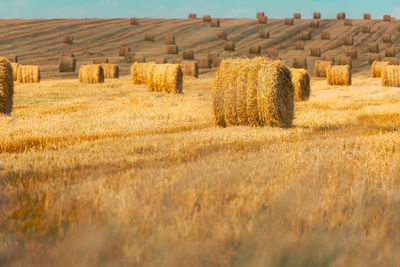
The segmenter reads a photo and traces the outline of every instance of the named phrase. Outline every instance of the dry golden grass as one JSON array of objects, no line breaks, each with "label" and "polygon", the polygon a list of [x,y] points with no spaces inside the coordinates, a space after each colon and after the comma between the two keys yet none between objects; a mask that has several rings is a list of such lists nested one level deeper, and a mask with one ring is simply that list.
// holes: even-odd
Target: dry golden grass
[{"label": "dry golden grass", "polygon": [[400,145],[400,88],[381,88],[378,78],[353,78],[353,85],[347,88],[328,86],[324,80],[311,80],[312,91],[309,101],[296,103],[294,128],[214,127],[211,100],[213,76],[184,80],[185,94],[147,93],[145,85],[133,85],[128,77],[99,84],[81,84],[75,80],[43,81],[39,84],[18,84],[15,89],[14,109],[11,116],[0,116],[0,263],[7,266],[119,266],[330,266],[395,266],[399,262],[400,234],[400,182]]}]

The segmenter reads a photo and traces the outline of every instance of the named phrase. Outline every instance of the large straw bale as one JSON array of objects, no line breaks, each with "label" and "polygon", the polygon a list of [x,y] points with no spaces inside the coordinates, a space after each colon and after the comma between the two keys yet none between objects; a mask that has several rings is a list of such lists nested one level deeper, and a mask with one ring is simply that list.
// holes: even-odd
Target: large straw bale
[{"label": "large straw bale", "polygon": [[292,62],[292,68],[303,69],[307,69],[307,58],[305,57],[293,57]]},{"label": "large straw bale", "polygon": [[73,36],[69,35],[64,35],[63,38],[63,43],[69,44],[73,44]]},{"label": "large straw bale", "polygon": [[300,39],[304,41],[311,40],[311,32],[307,31],[303,32],[300,34]]},{"label": "large straw bale", "polygon": [[369,43],[368,46],[368,52],[371,53],[379,53],[379,47],[378,43]]},{"label": "large straw bale", "polygon": [[371,66],[371,76],[374,77],[381,77],[382,72],[385,67],[389,65],[389,63],[387,62],[378,61],[374,61]]},{"label": "large straw bale", "polygon": [[321,57],[321,49],[319,48],[313,47],[311,48],[310,49],[310,56],[317,57]]},{"label": "large straw bale", "polygon": [[219,31],[216,36],[216,39],[219,40],[227,40],[227,35],[225,31]]},{"label": "large straw bale", "polygon": [[5,58],[0,57],[0,113],[7,114],[11,113],[13,104],[14,86],[13,72],[12,67],[9,61]]},{"label": "large straw bale", "polygon": [[284,24],[287,25],[293,25],[294,24],[294,20],[291,18],[285,18],[284,20]]},{"label": "large straw bale", "polygon": [[84,65],[80,66],[79,71],[79,82],[84,83],[103,83],[104,81],[104,72],[102,66],[99,64],[93,64],[91,65]]},{"label": "large straw bale", "polygon": [[133,84],[145,84],[147,81],[146,70],[147,72],[148,68],[152,68],[153,67],[151,66],[156,64],[154,62],[142,63],[138,62],[134,62],[131,66],[131,79]]},{"label": "large straw bale", "polygon": [[218,19],[212,19],[210,25],[212,27],[220,27],[220,20]]},{"label": "large straw bale", "polygon": [[164,37],[165,43],[166,44],[170,44],[172,45],[176,43],[175,36],[176,35],[168,35]]},{"label": "large straw bale", "polygon": [[391,43],[391,35],[389,34],[383,34],[382,41],[385,43]]},{"label": "large straw bale", "polygon": [[347,36],[349,37],[345,37],[344,41],[344,45],[347,46],[352,46],[354,42],[354,40],[352,36]]},{"label": "large straw bale", "polygon": [[194,60],[194,51],[191,49],[186,49],[188,50],[184,50],[182,54],[183,59],[186,60]]},{"label": "large straw bale", "polygon": [[393,47],[389,47],[391,48],[386,48],[385,53],[385,57],[396,57],[396,49]]},{"label": "large straw bale", "polygon": [[59,64],[59,72],[75,72],[76,68],[76,61],[75,57],[71,57],[63,56],[60,61]]},{"label": "large straw bale", "polygon": [[152,69],[150,75],[147,75],[147,79],[146,83],[149,91],[159,92],[174,93],[182,93],[182,89],[183,79],[182,70],[179,64],[155,64],[155,66],[150,66]]},{"label": "large straw bale", "polygon": [[319,12],[314,12],[313,14],[313,18],[316,19],[321,19],[321,13]]},{"label": "large straw bale", "polygon": [[40,70],[39,66],[29,65],[20,65],[18,69],[17,80],[18,82],[23,83],[39,83],[40,81],[41,76],[40,75]]},{"label": "large straw bale", "polygon": [[259,55],[261,52],[261,46],[259,45],[253,45],[255,46],[251,46],[249,49],[249,53],[252,54]]},{"label": "large straw bale", "polygon": [[310,93],[310,78],[308,73],[306,69],[298,68],[294,68],[290,69],[292,77],[292,81],[294,89],[294,100],[297,101],[304,101],[309,99]]},{"label": "large straw bale", "polygon": [[151,33],[146,33],[145,36],[145,41],[152,42],[156,41],[155,40],[155,35]]},{"label": "large straw bale", "polygon": [[293,15],[293,19],[301,19],[301,13],[294,13]]},{"label": "large straw bale", "polygon": [[101,64],[101,65],[103,69],[104,78],[109,79],[115,79],[119,78],[119,69],[118,65],[114,64],[103,64],[105,63]]},{"label": "large straw bale", "polygon": [[371,20],[371,14],[367,13],[364,13],[363,18],[365,20]]},{"label": "large straw bale", "polygon": [[125,56],[127,54],[131,53],[131,51],[130,47],[126,46],[121,46],[119,49],[119,56]]},{"label": "large straw bale", "polygon": [[203,18],[203,22],[211,22],[211,20],[212,20],[210,15],[204,15]]},{"label": "large straw bale", "polygon": [[383,16],[383,21],[390,22],[391,22],[391,17],[392,19],[391,15],[387,15],[387,14]]},{"label": "large straw bale", "polygon": [[295,50],[304,50],[305,44],[304,46],[304,42],[296,42],[295,45]]},{"label": "large straw bale", "polygon": [[226,41],[224,44],[224,50],[227,51],[235,51],[235,43],[232,41]]},{"label": "large straw bale", "polygon": [[352,20],[350,19],[344,19],[344,26],[352,26]]},{"label": "large straw bale", "polygon": [[382,86],[395,87],[400,87],[400,66],[392,65],[388,65],[382,70],[381,81]]},{"label": "large straw bale", "polygon": [[10,63],[12,68],[13,80],[16,81],[17,81],[18,70],[20,66],[20,65],[21,64],[12,62]]},{"label": "large straw bale", "polygon": [[198,72],[199,68],[197,62],[195,61],[184,61],[178,64],[180,65],[182,72],[183,76],[192,77],[198,78]]},{"label": "large straw bale", "polygon": [[95,58],[93,61],[93,64],[98,64],[109,63],[109,62],[108,58],[104,57],[97,57],[99,58]]},{"label": "large straw bale", "polygon": [[371,26],[369,25],[363,25],[361,28],[361,32],[364,33],[370,33],[371,31]]},{"label": "large straw bale", "polygon": [[130,19],[129,22],[130,20],[130,25],[139,25],[139,18],[130,18]]},{"label": "large straw bale", "polygon": [[265,16],[261,16],[257,18],[258,22],[258,24],[266,24],[267,22],[267,17]]},{"label": "large straw bale", "polygon": [[189,13],[188,18],[189,19],[196,19],[197,17],[195,13]]},{"label": "large straw bale", "polygon": [[261,30],[260,33],[260,38],[265,39],[271,38],[270,37],[270,32],[265,30]]},{"label": "large straw bale", "polygon": [[177,54],[179,53],[179,49],[177,45],[168,45],[167,48],[167,54]]},{"label": "large straw bale", "polygon": [[326,71],[327,67],[332,65],[332,63],[331,61],[327,61],[317,60],[316,62],[315,60],[313,72],[315,77],[326,77]]},{"label": "large straw bale", "polygon": [[358,58],[358,54],[357,49],[346,49],[346,53],[345,51],[346,56],[352,58],[352,59],[356,59]]},{"label": "large straw bale", "polygon": [[321,39],[324,40],[330,40],[330,33],[326,31],[325,31],[321,33]]},{"label": "large straw bale", "polygon": [[326,70],[327,82],[330,85],[335,85],[350,86],[351,84],[351,69],[350,65],[329,65],[331,66],[327,66]]},{"label": "large straw bale", "polygon": [[207,57],[203,57],[205,58],[201,58],[197,60],[198,67],[201,68],[210,68],[208,69],[212,68],[212,61]]},{"label": "large straw bale", "polygon": [[369,57],[368,62],[371,66],[373,62],[376,61],[381,61],[381,56],[378,54],[369,54]]},{"label": "large straw bale", "polygon": [[312,20],[310,24],[310,27],[313,28],[319,28],[320,27],[320,23],[319,20]]},{"label": "large straw bale", "polygon": [[347,18],[346,17],[345,12],[338,12],[337,14],[337,18],[338,20],[343,19]]},{"label": "large straw bale", "polygon": [[273,59],[277,59],[279,54],[279,50],[276,48],[270,48],[266,50],[266,53],[269,58]]}]

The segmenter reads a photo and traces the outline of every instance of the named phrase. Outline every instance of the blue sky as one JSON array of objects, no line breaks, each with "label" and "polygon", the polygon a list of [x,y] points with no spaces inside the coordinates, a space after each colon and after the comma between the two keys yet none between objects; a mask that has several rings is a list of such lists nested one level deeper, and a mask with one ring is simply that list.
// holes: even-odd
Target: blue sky
[{"label": "blue sky", "polygon": [[254,17],[257,11],[264,11],[269,18],[282,18],[291,16],[295,12],[301,12],[304,18],[311,18],[313,10],[321,12],[323,18],[332,18],[336,17],[336,13],[342,11],[346,12],[347,17],[356,18],[361,18],[364,13],[371,13],[374,18],[381,18],[383,14],[390,14],[400,19],[400,1],[386,0],[356,0],[273,0],[200,0],[194,1],[182,0],[65,0],[0,0],[0,18],[104,18],[137,17],[182,18],[186,17],[188,13],[194,12],[200,16],[208,13],[214,17]]}]

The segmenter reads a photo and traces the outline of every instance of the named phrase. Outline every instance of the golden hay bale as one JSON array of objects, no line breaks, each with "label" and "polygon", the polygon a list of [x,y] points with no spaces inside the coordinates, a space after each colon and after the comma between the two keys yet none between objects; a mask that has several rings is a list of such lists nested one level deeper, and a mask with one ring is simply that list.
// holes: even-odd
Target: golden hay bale
[{"label": "golden hay bale", "polygon": [[317,57],[321,57],[321,49],[319,48],[313,47],[311,48],[310,49],[310,56]]},{"label": "golden hay bale", "polygon": [[220,27],[220,20],[218,19],[212,19],[211,22],[210,26],[213,27]]},{"label": "golden hay bale", "polygon": [[232,41],[229,41],[225,42],[224,46],[224,50],[227,51],[235,51],[235,43]]},{"label": "golden hay bale", "polygon": [[196,19],[197,17],[195,13],[189,13],[188,18],[189,19]]},{"label": "golden hay bale", "polygon": [[368,62],[371,66],[373,62],[376,61],[381,61],[381,56],[378,54],[370,54],[369,57]]},{"label": "golden hay bale", "polygon": [[192,50],[184,50],[182,54],[183,55],[183,59],[186,60],[193,60],[194,58],[194,51]]},{"label": "golden hay bale", "polygon": [[63,56],[60,61],[59,64],[59,72],[75,72],[76,68],[76,59],[73,57],[69,57]]},{"label": "golden hay bale", "polygon": [[294,24],[294,20],[291,18],[285,18],[284,20],[284,24],[287,25],[293,25]]},{"label": "golden hay bale", "polygon": [[20,65],[18,69],[17,80],[18,82],[23,83],[39,83],[40,81],[41,76],[40,75],[40,71],[39,66],[27,65]]},{"label": "golden hay bale", "polygon": [[325,31],[326,32],[322,32],[321,35],[321,39],[324,40],[330,40],[330,33]]},{"label": "golden hay bale", "polygon": [[227,36],[226,32],[222,31],[219,31],[216,36],[216,39],[219,40],[227,40]]},{"label": "golden hay bale", "polygon": [[17,54],[7,54],[0,56],[3,57],[7,59],[10,63],[15,62],[13,63],[18,63],[18,58]]},{"label": "golden hay bale", "polygon": [[399,65],[399,60],[398,58],[388,57],[384,57],[383,60],[384,62],[388,62],[390,66],[391,65]]},{"label": "golden hay bale", "polygon": [[383,42],[387,43],[391,43],[391,35],[387,34],[383,34],[382,41],[383,39]]},{"label": "golden hay bale", "polygon": [[294,57],[292,60],[292,68],[303,69],[307,69],[307,58],[305,57]]},{"label": "golden hay bale", "polygon": [[204,15],[203,18],[203,22],[211,22],[211,16],[209,15]]},{"label": "golden hay bale", "polygon": [[95,58],[92,63],[94,64],[98,64],[109,63],[109,62],[108,58],[104,57],[97,57],[99,58]]},{"label": "golden hay bale", "polygon": [[18,70],[20,66],[19,63],[15,63],[14,62],[10,63],[12,68],[13,80],[16,81],[17,81]]},{"label": "golden hay bale", "polygon": [[392,17],[390,16],[392,15],[387,15],[387,14],[383,16],[383,21],[390,22],[391,22]]},{"label": "golden hay bale", "polygon": [[391,48],[386,48],[385,53],[385,57],[396,57],[396,49],[393,47],[389,47]]},{"label": "golden hay bale", "polygon": [[310,27],[313,28],[319,28],[320,26],[319,20],[313,20],[312,22],[311,20]]},{"label": "golden hay bale", "polygon": [[218,69],[214,84],[213,97],[213,104],[215,124],[219,126],[236,125],[269,126],[291,127],[294,114],[294,91],[290,71],[282,62],[278,61],[272,62],[266,61],[261,58],[256,58],[252,60],[246,59],[232,59],[224,60]]},{"label": "golden hay bale", "polygon": [[358,54],[357,49],[347,49],[345,54],[347,55],[345,56],[352,58],[352,59],[356,59],[358,58]]},{"label": "golden hay bale", "polygon": [[366,20],[371,20],[371,14],[365,13],[364,12],[363,19]]},{"label": "golden hay bale", "polygon": [[130,53],[131,51],[131,49],[127,46],[121,46],[119,49],[119,56],[125,56],[125,55]]},{"label": "golden hay bale", "polygon": [[203,57],[205,58],[201,58],[197,60],[198,67],[201,68],[210,68],[208,69],[212,68],[212,61],[207,57]]},{"label": "golden hay bale", "polygon": [[265,39],[271,38],[270,37],[270,32],[265,30],[261,30],[260,33],[260,38]]},{"label": "golden hay bale", "polygon": [[344,45],[347,46],[352,46],[354,41],[354,40],[352,36],[347,36],[349,37],[345,37],[344,41]]},{"label": "golden hay bale", "polygon": [[378,43],[369,43],[368,46],[368,52],[371,53],[379,53],[379,47]]},{"label": "golden hay bale", "polygon": [[326,67],[326,73],[327,81],[328,85],[337,85],[350,86],[351,84],[351,69],[350,65],[339,65],[333,66],[335,65],[331,65]]},{"label": "golden hay bale", "polygon": [[304,42],[296,42],[295,45],[295,50],[304,50]]},{"label": "golden hay bale", "polygon": [[275,48],[270,48],[266,50],[266,53],[269,58],[274,59],[278,58],[279,52],[279,50]]},{"label": "golden hay bale", "polygon": [[311,32],[307,31],[303,32],[300,34],[300,39],[304,41],[311,40]]},{"label": "golden hay bale", "polygon": [[146,33],[145,36],[145,41],[152,42],[156,41],[155,40],[155,35],[150,33]]},{"label": "golden hay bale", "polygon": [[144,63],[138,62],[134,62],[131,66],[131,79],[133,84],[144,84],[147,82],[146,73],[147,69],[153,67],[151,66],[156,64],[153,62]]},{"label": "golden hay bale", "polygon": [[265,15],[265,13],[263,12],[257,12],[256,17],[257,18],[266,16]]},{"label": "golden hay bale", "polygon": [[266,24],[267,22],[267,17],[265,16],[261,16],[257,18],[258,22],[258,24]]},{"label": "golden hay bale", "polygon": [[294,101],[304,101],[309,99],[310,93],[310,78],[308,73],[306,69],[298,68],[293,68],[291,69],[290,69],[292,77],[292,81],[294,89]]},{"label": "golden hay bale", "polygon": [[149,75],[147,75],[147,79],[146,83],[148,87],[148,91],[161,92],[174,93],[172,92],[178,93],[182,93],[182,89],[183,79],[182,70],[179,64],[155,64],[154,66],[150,66],[151,70]]},{"label": "golden hay bale", "polygon": [[301,13],[294,13],[293,15],[293,19],[301,19]]},{"label": "golden hay bale", "polygon": [[129,22],[130,20],[130,25],[139,25],[139,18],[130,18],[130,19]]},{"label": "golden hay bale", "polygon": [[173,35],[168,35],[164,37],[165,43],[166,44],[170,44],[172,45],[176,43],[175,36]]},{"label": "golden hay bale", "polygon": [[198,78],[198,72],[199,68],[197,62],[193,61],[184,61],[178,64],[180,65],[182,72],[183,76],[192,77]]},{"label": "golden hay bale", "polygon": [[7,114],[11,113],[13,104],[14,87],[12,66],[6,58],[0,58],[0,113]]},{"label": "golden hay bale", "polygon": [[261,53],[261,46],[259,45],[253,45],[255,46],[251,46],[249,49],[249,54],[253,54],[258,55]]},{"label": "golden hay bale", "polygon": [[168,45],[167,48],[167,54],[177,54],[179,53],[179,49],[177,45]]},{"label": "golden hay bale", "polygon": [[337,18],[338,20],[343,19],[347,18],[346,17],[345,12],[341,12],[337,13]]},{"label": "golden hay bale", "polygon": [[367,25],[363,25],[361,28],[361,32],[364,33],[370,33],[371,31],[371,26]]},{"label": "golden hay bale", "polygon": [[332,63],[331,61],[327,61],[317,60],[316,62],[315,60],[313,72],[315,77],[326,77],[326,71],[327,67],[332,65]]},{"label": "golden hay bale", "polygon": [[104,81],[104,72],[102,66],[99,64],[94,64],[90,65],[84,65],[80,66],[78,78],[79,78],[79,82],[84,83],[103,83]]},{"label": "golden hay bale", "polygon": [[352,26],[352,20],[350,19],[344,19],[344,26]]},{"label": "golden hay bale", "polygon": [[396,87],[400,87],[400,66],[392,65],[386,65],[382,71],[381,78],[381,82],[382,86]]},{"label": "golden hay bale", "polygon": [[115,79],[119,78],[119,67],[115,64],[101,64],[101,65],[103,69],[104,78],[111,79]]},{"label": "golden hay bale", "polygon": [[316,19],[321,19],[321,13],[319,12],[314,12],[313,14],[313,18]]},{"label": "golden hay bale", "polygon": [[387,62],[378,61],[374,61],[371,66],[371,77],[381,77],[382,71],[389,63]]}]

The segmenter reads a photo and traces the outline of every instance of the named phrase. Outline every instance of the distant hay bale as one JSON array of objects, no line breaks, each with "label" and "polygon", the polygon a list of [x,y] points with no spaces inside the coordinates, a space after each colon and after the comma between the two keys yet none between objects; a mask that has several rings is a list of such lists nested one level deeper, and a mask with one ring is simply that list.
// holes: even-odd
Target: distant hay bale
[{"label": "distant hay bale", "polygon": [[232,41],[229,41],[225,42],[224,46],[224,50],[227,51],[235,51],[235,43]]},{"label": "distant hay bale", "polygon": [[306,69],[300,68],[293,68],[291,69],[290,69],[292,77],[292,82],[294,89],[294,101],[304,101],[309,99],[310,93],[310,78],[308,73]]},{"label": "distant hay bale", "polygon": [[294,24],[294,20],[291,18],[287,18],[284,20],[284,24],[287,25],[293,25]]},{"label": "distant hay bale", "polygon": [[266,24],[267,22],[267,17],[265,16],[261,16],[257,18],[258,22],[258,24]]},{"label": "distant hay bale", "polygon": [[257,12],[256,17],[257,18],[266,16],[265,15],[265,13],[263,12]]},{"label": "distant hay bale", "polygon": [[184,50],[182,54],[183,55],[183,59],[186,60],[194,60],[194,51],[190,49],[191,50],[186,49],[188,50]]},{"label": "distant hay bale", "polygon": [[73,36],[69,35],[64,35],[63,38],[63,43],[69,44],[73,44]]},{"label": "distant hay bale", "polygon": [[279,50],[275,48],[270,48],[266,50],[266,53],[269,58],[273,59],[277,59],[279,54]]},{"label": "distant hay bale", "polygon": [[345,12],[340,12],[338,13],[337,14],[337,18],[338,20],[342,20],[346,18]]},{"label": "distant hay bale", "polygon": [[196,19],[197,17],[195,13],[189,13],[188,18],[189,19]]},{"label": "distant hay bale", "polygon": [[130,18],[130,25],[139,25],[139,18]]},{"label": "distant hay bale", "polygon": [[313,18],[316,19],[321,19],[321,13],[319,12],[314,12],[313,14]]},{"label": "distant hay bale", "polygon": [[40,75],[40,70],[39,66],[29,65],[20,65],[18,69],[17,80],[18,82],[23,83],[39,83],[40,81],[41,76]]},{"label": "distant hay bale", "polygon": [[150,73],[146,76],[148,77],[146,83],[149,91],[157,92],[176,93],[182,93],[183,77],[182,70],[179,64],[156,64],[151,67]]},{"label": "distant hay bale", "polygon": [[125,56],[125,55],[130,53],[131,51],[131,49],[127,46],[121,46],[119,49],[119,56]]},{"label": "distant hay bale", "polygon": [[11,63],[13,77],[13,81],[17,81],[18,70],[20,66],[20,64],[19,63],[11,62],[10,65]]},{"label": "distant hay bale", "polygon": [[346,53],[345,53],[347,57],[349,57],[353,59],[357,59],[358,58],[358,54],[357,49],[346,49]]},{"label": "distant hay bale", "polygon": [[216,36],[216,39],[219,40],[227,40],[227,35],[225,31],[219,31]]},{"label": "distant hay bale", "polygon": [[310,27],[313,28],[319,28],[320,27],[319,20],[312,20],[310,24]]},{"label": "distant hay bale", "polygon": [[59,64],[59,72],[75,72],[76,68],[76,59],[73,57],[69,57],[63,56],[60,61]]},{"label": "distant hay bale", "polygon": [[311,40],[311,33],[307,31],[303,32],[300,34],[300,39],[303,41]]},{"label": "distant hay bale", "polygon": [[180,68],[181,66],[183,76],[192,77],[198,78],[198,72],[199,68],[197,62],[193,61],[184,61],[180,63],[179,62]]},{"label": "distant hay bale", "polygon": [[382,41],[385,43],[391,43],[391,35],[389,34],[383,34]]},{"label": "distant hay bale", "polygon": [[363,25],[361,28],[361,32],[364,33],[370,33],[371,31],[371,26],[367,25]]},{"label": "distant hay bale", "polygon": [[371,14],[365,13],[364,12],[363,19],[366,20],[371,20]]},{"label": "distant hay bale", "polygon": [[382,72],[385,67],[389,65],[389,63],[387,62],[378,61],[374,61],[371,66],[371,76],[374,77],[381,77]]},{"label": "distant hay bale", "polygon": [[344,41],[344,45],[347,46],[352,46],[353,44],[354,39],[353,38],[352,36],[347,36],[349,37],[345,37]]},{"label": "distant hay bale", "polygon": [[370,65],[375,61],[381,61],[381,56],[378,54],[370,54],[369,57],[368,62]]},{"label": "distant hay bale", "polygon": [[335,85],[350,86],[351,84],[351,67],[348,65],[329,65],[331,66],[327,66],[326,71],[327,81],[328,85]]},{"label": "distant hay bale", "polygon": [[179,49],[177,45],[168,45],[167,48],[167,54],[177,54],[179,53]]},{"label": "distant hay bale", "polygon": [[146,33],[145,36],[145,41],[152,42],[156,41],[155,40],[155,35],[150,33]]},{"label": "distant hay bale", "polygon": [[211,22],[210,26],[213,27],[220,27],[220,20],[218,19],[212,19]]},{"label": "distant hay bale", "polygon": [[93,59],[92,63],[94,64],[98,64],[109,63],[109,62],[108,58],[104,57],[99,57],[94,59]]},{"label": "distant hay bale", "polygon": [[253,45],[255,46],[251,46],[249,49],[249,54],[253,54],[258,55],[261,53],[261,46],[259,45]]},{"label": "distant hay bale", "polygon": [[305,57],[293,57],[292,62],[292,68],[301,69],[307,69],[307,58]]},{"label": "distant hay bale", "polygon": [[400,66],[392,65],[388,65],[382,70],[381,81],[382,86],[393,87],[400,87]]},{"label": "distant hay bale", "polygon": [[124,62],[127,63],[131,63],[135,62],[144,63],[146,62],[146,60],[145,56],[137,56],[130,54],[124,56]]},{"label": "distant hay bale", "polygon": [[219,54],[214,52],[210,53],[208,53],[207,57],[212,63],[213,61],[216,57],[219,57]]},{"label": "distant hay bale", "polygon": [[322,32],[321,35],[321,39],[324,40],[330,40],[330,33],[325,31],[326,32]]},{"label": "distant hay bale", "polygon": [[18,63],[18,55],[16,54],[7,54],[0,56],[3,57],[7,59],[10,63]]},{"label": "distant hay bale", "polygon": [[302,42],[296,42],[295,45],[295,50],[304,50],[304,43]]},{"label": "distant hay bale", "polygon": [[0,113],[6,114],[10,114],[12,110],[13,103],[14,89],[13,72],[12,67],[9,61],[5,58],[0,58]]},{"label": "distant hay bale", "polygon": [[204,15],[203,18],[203,22],[211,22],[211,16],[209,15]]},{"label": "distant hay bale", "polygon": [[212,60],[210,58],[206,57],[202,58],[201,58],[197,60],[198,67],[203,69],[204,68],[211,69],[212,67]]},{"label": "distant hay bale", "polygon": [[344,19],[344,26],[352,26],[352,20],[350,19]]},{"label": "distant hay bale", "polygon": [[317,57],[321,57],[321,49],[319,48],[313,47],[311,48],[310,49],[310,56]]},{"label": "distant hay bale", "polygon": [[396,49],[393,47],[389,47],[391,48],[386,48],[385,51],[385,57],[396,57]]},{"label": "distant hay bale", "polygon": [[350,71],[352,68],[352,57],[348,56],[344,56],[346,57],[341,57],[335,58],[334,63],[335,61],[335,65],[349,65],[350,67]]},{"label": "distant hay bale", "polygon": [[293,15],[293,19],[301,19],[301,13],[294,13]]},{"label": "distant hay bale", "polygon": [[390,16],[392,15],[387,15],[387,14],[383,16],[383,21],[390,22],[391,22],[392,17]]},{"label": "distant hay bale", "polygon": [[261,30],[260,33],[260,38],[265,39],[269,39],[270,37],[270,32],[265,30]]},{"label": "distant hay bale", "polygon": [[213,93],[213,105],[215,124],[219,126],[240,125],[262,126],[291,127],[294,115],[294,92],[290,70],[280,61],[271,62],[258,58],[252,60],[246,59],[229,59],[223,61],[217,71]]},{"label": "distant hay bale", "polygon": [[388,62],[390,66],[391,65],[399,65],[399,60],[398,58],[388,57],[384,57],[383,60],[384,62]]},{"label": "distant hay bale", "polygon": [[142,63],[138,62],[134,62],[131,66],[131,79],[133,84],[146,84],[147,80],[147,74],[148,69],[152,67],[152,66],[156,64],[154,62]]},{"label": "distant hay bale", "polygon": [[371,53],[379,53],[379,47],[378,43],[369,43],[368,46],[368,52]]},{"label": "distant hay bale", "polygon": [[118,79],[119,77],[119,67],[115,64],[101,64],[101,65],[103,69],[104,78],[107,79]]},{"label": "distant hay bale", "polygon": [[173,35],[168,35],[164,37],[165,43],[165,44],[169,44],[171,45],[176,44],[175,36]]},{"label": "distant hay bale", "polygon": [[332,65],[332,63],[331,61],[327,61],[317,60],[316,62],[315,60],[313,72],[315,77],[320,77],[325,78],[326,76],[326,69],[327,67]]},{"label": "distant hay bale", "polygon": [[84,65],[79,68],[79,82],[84,83],[103,83],[104,81],[104,72],[102,66],[99,64],[94,64],[90,65]]}]

